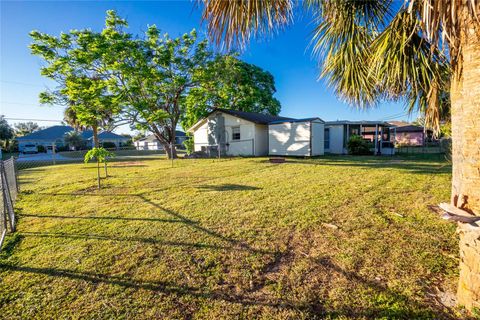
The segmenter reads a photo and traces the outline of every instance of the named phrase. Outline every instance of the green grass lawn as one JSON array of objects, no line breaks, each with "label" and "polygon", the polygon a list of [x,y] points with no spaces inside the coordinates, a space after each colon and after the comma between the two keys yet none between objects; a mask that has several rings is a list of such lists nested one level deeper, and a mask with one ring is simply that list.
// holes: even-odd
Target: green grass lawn
[{"label": "green grass lawn", "polygon": [[19,213],[18,233],[8,236],[0,255],[0,317],[10,319],[41,318],[137,318],[207,319],[238,318],[288,319],[309,318],[372,319],[457,318],[461,315],[441,304],[443,297],[455,292],[458,259],[455,226],[444,221],[427,209],[427,205],[449,200],[451,167],[439,160],[409,158],[327,157],[321,159],[293,160],[281,165],[271,164],[264,158],[212,160],[178,160],[171,169],[171,162],[164,160],[111,163],[111,177],[103,181],[104,189],[97,191],[94,165],[73,164],[23,170],[20,177],[22,192],[16,205]]}]

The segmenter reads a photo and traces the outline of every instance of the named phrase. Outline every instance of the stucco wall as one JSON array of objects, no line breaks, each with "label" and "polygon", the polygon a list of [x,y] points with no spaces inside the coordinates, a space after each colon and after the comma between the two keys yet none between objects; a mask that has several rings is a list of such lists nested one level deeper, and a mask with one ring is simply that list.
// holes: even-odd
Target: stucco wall
[{"label": "stucco wall", "polygon": [[343,125],[326,125],[325,127],[330,129],[330,148],[325,150],[326,153],[340,154],[344,154],[343,141],[343,136],[344,132],[343,129]]},{"label": "stucco wall", "polygon": [[324,153],[324,125],[323,123],[314,121],[315,122],[312,122],[312,156],[316,156],[325,154]]},{"label": "stucco wall", "polygon": [[278,155],[282,156],[286,155],[299,156],[310,156],[310,122],[285,122],[287,123],[273,124],[269,124],[269,132],[268,136],[269,140],[269,155]]},{"label": "stucco wall", "polygon": [[[218,144],[219,138],[222,143],[222,147],[225,150],[226,154],[234,156],[243,155],[247,156],[254,155],[254,143],[256,132],[254,123],[227,114],[217,112],[208,117],[206,122],[197,129],[194,134],[195,151],[199,151],[205,146]],[[232,127],[240,127],[240,140],[232,140]],[[218,117],[219,116],[224,117],[220,129],[217,125]]]}]

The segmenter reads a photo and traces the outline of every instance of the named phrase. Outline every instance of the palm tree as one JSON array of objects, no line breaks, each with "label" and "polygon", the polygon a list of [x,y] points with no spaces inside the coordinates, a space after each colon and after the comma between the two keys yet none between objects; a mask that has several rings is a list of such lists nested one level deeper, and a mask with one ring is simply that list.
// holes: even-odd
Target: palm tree
[{"label": "palm tree", "polygon": [[[84,116],[81,121],[78,116],[77,112],[74,106],[68,106],[64,111],[64,120],[67,124],[71,126],[76,130],[82,131],[91,128],[93,133],[93,147],[99,147],[99,141],[98,137],[99,129],[101,128],[105,129],[111,127],[114,120],[112,112],[99,112],[99,115],[96,117],[90,117],[86,120]],[[85,123],[89,123],[88,127]]]},{"label": "palm tree", "polygon": [[[452,178],[451,205],[470,214],[480,215],[480,0],[407,0],[402,4],[393,1],[353,0],[305,0],[305,8],[313,13],[316,25],[312,41],[313,52],[321,59],[321,75],[327,79],[340,98],[360,107],[370,107],[380,100],[406,100],[411,111],[417,108],[424,113],[432,126],[437,129],[439,116],[443,113],[445,92],[450,92],[452,135],[453,148],[452,152],[453,170]],[[244,46],[251,37],[275,31],[292,22],[296,0],[240,0],[230,1],[202,0],[204,5],[203,18],[207,23],[210,36],[219,44],[223,42],[227,48],[233,45]],[[460,277],[457,295],[459,304],[469,309],[480,306],[480,273],[478,267],[480,260],[480,246],[471,239],[478,238],[480,228],[460,231],[460,244],[463,254],[460,266]],[[470,248],[466,259],[466,247]]]}]

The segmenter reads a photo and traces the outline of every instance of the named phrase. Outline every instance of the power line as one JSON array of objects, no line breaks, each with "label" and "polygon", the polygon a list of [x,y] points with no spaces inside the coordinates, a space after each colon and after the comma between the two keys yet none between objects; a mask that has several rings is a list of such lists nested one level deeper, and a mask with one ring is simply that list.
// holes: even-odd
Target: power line
[{"label": "power line", "polygon": [[38,105],[26,103],[20,102],[4,101],[0,101],[0,103],[5,104],[10,104],[21,105],[30,106],[39,107],[43,106],[48,107],[62,107],[64,106],[56,105],[46,105],[38,104]]},{"label": "power line", "polygon": [[20,85],[31,86],[41,87],[45,87],[47,85],[43,85],[37,84],[24,82],[14,81],[0,80],[0,82],[5,83]]},{"label": "power line", "polygon": [[38,119],[20,118],[10,118],[6,117],[5,119],[7,120],[20,121],[31,121],[48,122],[63,122],[63,120],[44,119]]}]

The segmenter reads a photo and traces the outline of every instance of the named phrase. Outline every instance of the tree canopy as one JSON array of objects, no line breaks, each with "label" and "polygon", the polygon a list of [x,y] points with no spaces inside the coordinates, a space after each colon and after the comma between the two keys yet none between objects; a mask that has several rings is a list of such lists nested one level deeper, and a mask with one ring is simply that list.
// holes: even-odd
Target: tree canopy
[{"label": "tree canopy", "polygon": [[216,56],[214,60],[210,62],[207,68],[203,72],[199,86],[191,89],[186,100],[186,113],[181,124],[186,130],[215,107],[251,112],[264,113],[274,115],[278,115],[281,107],[280,102],[273,96],[276,91],[273,76],[268,72],[257,66],[242,61],[232,54]]},{"label": "tree canopy", "polygon": [[56,37],[35,31],[30,34],[34,41],[30,47],[33,54],[42,57],[46,64],[41,70],[43,75],[57,82],[58,88],[41,93],[40,98],[41,103],[60,103],[66,106],[65,120],[76,128],[91,127],[96,135],[97,128],[110,128],[113,120],[119,120],[129,124],[137,130],[147,130],[155,135],[164,148],[170,152],[170,146],[174,144],[177,125],[188,127],[211,108],[216,107],[274,114],[279,114],[280,102],[273,97],[275,90],[273,76],[259,67],[240,61],[234,54],[223,55],[215,54],[210,50],[207,40],[199,40],[195,30],[175,38],[161,32],[155,25],[149,26],[143,36],[132,35],[124,30],[129,24],[113,11],[108,11],[104,29],[100,32],[94,32],[88,29],[71,31]]}]

